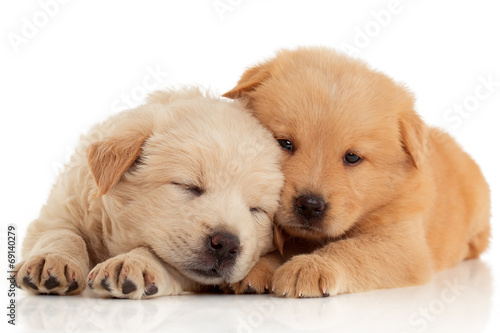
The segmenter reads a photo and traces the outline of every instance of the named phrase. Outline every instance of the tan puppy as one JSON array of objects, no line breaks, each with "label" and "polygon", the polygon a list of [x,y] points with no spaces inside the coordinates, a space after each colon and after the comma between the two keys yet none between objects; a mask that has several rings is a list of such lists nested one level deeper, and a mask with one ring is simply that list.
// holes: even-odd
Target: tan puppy
[{"label": "tan puppy", "polygon": [[124,298],[145,298],[197,290],[203,285],[238,282],[244,278],[261,256],[272,250],[272,218],[277,209],[283,178],[280,168],[281,149],[269,132],[239,104],[205,97],[196,88],[177,92],[158,92],[152,95],[146,105],[117,115],[95,127],[85,136],[69,164],[60,176],[38,218],[30,226],[23,245],[23,260],[18,266],[17,283],[25,290],[35,293],[47,293],[63,295],[80,293],[87,284],[100,294]]},{"label": "tan puppy", "polygon": [[479,168],[451,137],[438,129],[426,126],[414,110],[414,100],[409,92],[386,76],[371,69],[363,63],[325,48],[303,48],[293,51],[282,51],[274,58],[250,69],[244,73],[236,87],[223,96],[242,99],[253,110],[253,114],[272,132],[285,151],[283,166],[285,182],[276,222],[290,238],[285,244],[285,252],[294,256],[276,271],[272,281],[276,294],[290,297],[314,297],[422,284],[428,281],[432,273],[452,266],[465,259],[478,257],[487,247],[490,234],[490,202],[488,186]]}]

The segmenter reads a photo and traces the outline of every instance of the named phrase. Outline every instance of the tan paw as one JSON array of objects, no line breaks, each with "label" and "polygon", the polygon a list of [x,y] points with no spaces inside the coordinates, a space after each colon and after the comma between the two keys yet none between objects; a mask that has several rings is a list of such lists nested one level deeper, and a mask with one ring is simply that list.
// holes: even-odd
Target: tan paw
[{"label": "tan paw", "polygon": [[162,270],[157,262],[148,258],[126,253],[109,259],[95,266],[88,275],[88,283],[89,287],[99,294],[105,296],[112,296],[118,298],[125,298],[136,299],[155,297],[163,287],[164,288],[165,281]]},{"label": "tan paw", "polygon": [[324,261],[318,255],[299,255],[294,257],[279,268],[274,273],[272,286],[274,293],[278,296],[295,298],[300,297],[326,297],[330,295],[334,289],[335,276],[334,278],[335,271],[330,269],[326,269]]},{"label": "tan paw", "polygon": [[260,260],[251,270],[246,277],[242,280],[238,282],[231,284],[230,287],[234,293],[239,294],[259,294],[268,293],[272,284],[272,279],[275,269],[273,265],[264,260]]},{"label": "tan paw", "polygon": [[17,273],[16,279],[18,286],[22,289],[35,294],[70,295],[80,294],[85,288],[85,276],[87,272],[87,268],[80,267],[77,261],[60,254],[47,254],[43,255],[35,255],[20,263],[16,267]]}]

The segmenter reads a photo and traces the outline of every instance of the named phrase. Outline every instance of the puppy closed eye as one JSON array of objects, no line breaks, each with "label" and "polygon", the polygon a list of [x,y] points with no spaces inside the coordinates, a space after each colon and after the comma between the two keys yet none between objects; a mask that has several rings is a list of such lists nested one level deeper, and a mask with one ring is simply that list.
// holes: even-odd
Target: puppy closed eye
[{"label": "puppy closed eye", "polygon": [[206,191],[202,188],[198,186],[190,184],[185,184],[174,182],[172,184],[188,192],[194,196],[198,197],[204,194],[205,192]]},{"label": "puppy closed eye", "polygon": [[267,214],[268,213],[264,210],[260,208],[256,207],[252,207],[251,209],[250,207],[250,212],[255,215],[263,214]]}]

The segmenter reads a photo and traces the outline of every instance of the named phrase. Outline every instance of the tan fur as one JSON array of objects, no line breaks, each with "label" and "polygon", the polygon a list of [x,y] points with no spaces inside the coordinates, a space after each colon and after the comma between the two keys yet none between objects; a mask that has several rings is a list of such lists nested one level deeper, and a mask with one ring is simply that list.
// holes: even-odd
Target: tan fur
[{"label": "tan fur", "polygon": [[147,135],[138,136],[133,132],[131,138],[121,134],[120,137],[110,138],[106,140],[93,143],[87,149],[88,165],[98,189],[98,197],[106,194],[118,181],[125,172],[132,164],[140,154],[142,145],[147,138]]},{"label": "tan fur", "polygon": [[[489,188],[479,168],[451,137],[440,130],[426,125],[414,111],[413,97],[405,88],[361,62],[325,48],[301,48],[296,50],[279,52],[275,58],[248,70],[233,89],[223,96],[241,99],[251,108],[253,113],[276,137],[290,140],[294,146],[294,153],[284,152],[283,168],[285,183],[276,220],[285,237],[277,237],[279,243],[286,239],[284,253],[292,258],[275,272],[273,279],[275,293],[289,297],[313,297],[421,284],[427,282],[433,272],[451,267],[464,259],[475,258],[487,248],[490,234],[490,205]],[[294,209],[295,199],[302,194],[315,194],[325,199],[327,208],[320,225],[310,229],[303,228]],[[356,166],[345,164],[342,159],[347,152],[354,152],[364,159]]]},{"label": "tan fur", "polygon": [[[272,218],[277,209],[283,178],[280,168],[281,152],[271,134],[238,102],[229,102],[205,96],[195,88],[172,92],[165,91],[153,94],[145,105],[119,114],[92,129],[82,140],[70,162],[58,179],[38,219],[30,225],[23,246],[23,260],[18,266],[17,282],[23,289],[33,293],[79,294],[89,282],[98,294],[126,298],[143,298],[174,294],[201,289],[203,285],[238,282],[244,278],[260,257],[273,249],[272,234]],[[221,270],[220,277],[208,277],[193,271],[210,260],[206,256],[211,234],[225,232],[238,236],[241,246],[233,267]],[[204,192],[199,195],[192,190],[193,185],[201,188]]]},{"label": "tan fur", "polygon": [[260,294],[267,293],[271,290],[273,274],[282,262],[282,256],[277,252],[275,251],[262,256],[259,260],[253,267],[247,276],[241,281],[226,286],[229,292],[233,292],[237,294],[254,293]]}]

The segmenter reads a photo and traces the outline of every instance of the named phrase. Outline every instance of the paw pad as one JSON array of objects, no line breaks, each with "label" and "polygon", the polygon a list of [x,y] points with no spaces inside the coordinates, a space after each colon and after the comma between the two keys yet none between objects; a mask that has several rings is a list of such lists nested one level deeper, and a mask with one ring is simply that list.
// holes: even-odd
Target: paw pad
[{"label": "paw pad", "polygon": [[29,275],[27,275],[23,277],[23,283],[29,287],[35,290],[38,290],[38,288],[35,284],[31,282],[31,279]]},{"label": "paw pad", "polygon": [[158,287],[153,283],[146,288],[145,293],[146,296],[150,296],[156,294],[158,291]]},{"label": "paw pad", "polygon": [[137,286],[131,280],[127,279],[125,279],[122,285],[122,293],[124,294],[128,294],[136,290],[137,290]]},{"label": "paw pad", "polygon": [[106,290],[106,291],[111,292],[111,288],[109,283],[107,279],[107,277],[106,277],[102,279],[100,283],[101,287]]},{"label": "paw pad", "polygon": [[53,289],[59,286],[60,284],[59,280],[54,276],[50,275],[49,274],[49,278],[45,281],[44,286],[47,290]]}]

